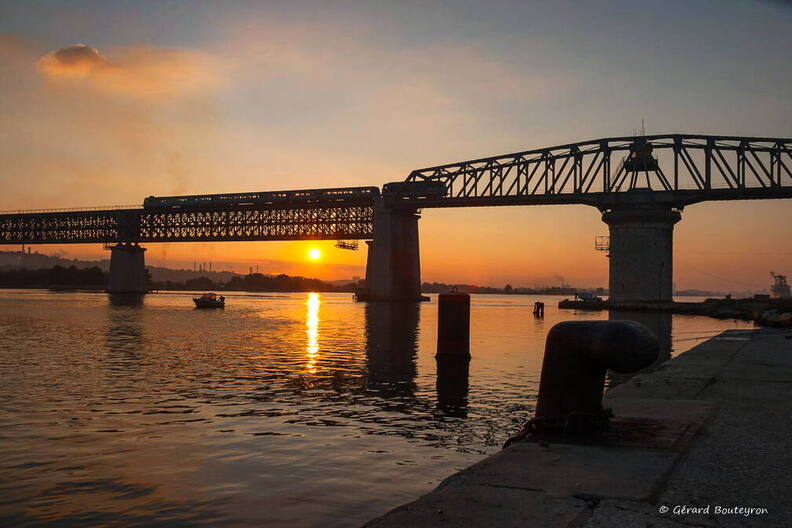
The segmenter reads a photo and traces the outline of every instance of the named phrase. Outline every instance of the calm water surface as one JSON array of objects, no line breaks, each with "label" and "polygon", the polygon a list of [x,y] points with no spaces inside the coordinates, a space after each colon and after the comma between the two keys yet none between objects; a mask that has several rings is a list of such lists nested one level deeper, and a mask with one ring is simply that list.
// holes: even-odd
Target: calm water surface
[{"label": "calm water surface", "polygon": [[[151,294],[139,305],[112,305],[104,294],[0,290],[0,526],[356,526],[432,489],[441,479],[497,450],[532,413],[546,332],[559,320],[608,318],[607,313],[558,311],[556,297],[545,296],[545,319],[532,317],[533,296],[473,296],[470,376],[457,372],[438,380],[435,359],[437,301],[409,307],[351,302],[349,294],[289,294],[229,295],[225,311],[195,311],[188,293]],[[626,314],[648,325],[675,355],[723,329],[750,327],[747,323],[663,314]]]}]

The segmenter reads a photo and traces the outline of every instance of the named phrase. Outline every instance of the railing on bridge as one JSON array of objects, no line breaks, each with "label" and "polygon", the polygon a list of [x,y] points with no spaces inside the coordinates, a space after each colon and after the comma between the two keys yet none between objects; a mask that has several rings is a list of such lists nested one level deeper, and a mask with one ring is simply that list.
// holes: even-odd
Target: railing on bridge
[{"label": "railing on bridge", "polygon": [[[560,203],[609,204],[624,198],[616,195],[644,190],[641,200],[663,199],[680,206],[705,200],[789,197],[792,189],[792,139],[690,135],[674,134],[600,139],[437,166],[413,171],[405,182],[443,182],[447,193],[441,198],[422,202],[422,207]],[[408,197],[402,197],[405,202],[415,201]],[[656,193],[651,198],[645,192]]]},{"label": "railing on bridge", "polygon": [[132,204],[134,205],[123,205],[101,206],[82,207],[62,208],[34,209],[5,210],[0,211],[0,215],[31,214],[67,212],[105,211],[114,210],[141,209],[143,205]]}]

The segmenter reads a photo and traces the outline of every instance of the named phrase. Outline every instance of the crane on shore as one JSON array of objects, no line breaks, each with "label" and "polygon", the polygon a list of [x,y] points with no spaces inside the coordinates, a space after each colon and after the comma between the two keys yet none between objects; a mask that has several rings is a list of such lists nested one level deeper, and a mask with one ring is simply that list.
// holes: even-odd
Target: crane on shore
[{"label": "crane on shore", "polygon": [[770,289],[771,295],[774,298],[788,298],[792,297],[792,292],[790,291],[790,287],[787,282],[787,278],[785,275],[777,274],[772,271],[770,273],[774,280],[774,282]]}]

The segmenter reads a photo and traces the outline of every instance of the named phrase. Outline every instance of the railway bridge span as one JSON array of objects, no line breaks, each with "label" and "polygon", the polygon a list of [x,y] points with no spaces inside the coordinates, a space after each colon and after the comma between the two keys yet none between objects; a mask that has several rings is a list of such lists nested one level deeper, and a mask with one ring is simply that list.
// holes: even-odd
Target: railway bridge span
[{"label": "railway bridge span", "polygon": [[387,183],[382,187],[355,187],[160,197],[149,197],[139,206],[4,212],[0,214],[0,244],[60,244],[97,243],[112,244],[109,292],[143,292],[144,244],[162,242],[300,240],[368,240],[366,279],[372,301],[411,301],[420,298],[420,263],[418,243],[418,221],[421,208],[538,205],[586,205],[598,208],[610,231],[609,289],[611,301],[667,301],[672,299],[673,267],[673,230],[685,207],[704,201],[749,200],[792,198],[792,139],[678,134],[596,139],[413,170],[404,181]]}]

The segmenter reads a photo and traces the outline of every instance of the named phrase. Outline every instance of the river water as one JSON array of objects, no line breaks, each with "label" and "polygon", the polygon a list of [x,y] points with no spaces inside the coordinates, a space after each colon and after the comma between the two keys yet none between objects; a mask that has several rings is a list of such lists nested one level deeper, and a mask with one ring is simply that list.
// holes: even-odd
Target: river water
[{"label": "river water", "polygon": [[[139,304],[111,303],[105,294],[30,290],[0,290],[0,526],[356,526],[434,488],[441,479],[493,452],[532,415],[546,333],[557,321],[575,319],[607,319],[607,312],[558,311],[556,296],[473,295],[471,315],[471,360],[468,377],[458,372],[438,380],[435,359],[437,301],[404,307],[350,302],[350,294],[229,294],[225,311],[193,310],[189,292],[150,294]],[[626,314],[648,325],[670,354],[676,354],[725,329],[751,327],[748,323],[663,314]],[[533,302],[546,302],[545,318],[532,317]]]}]

